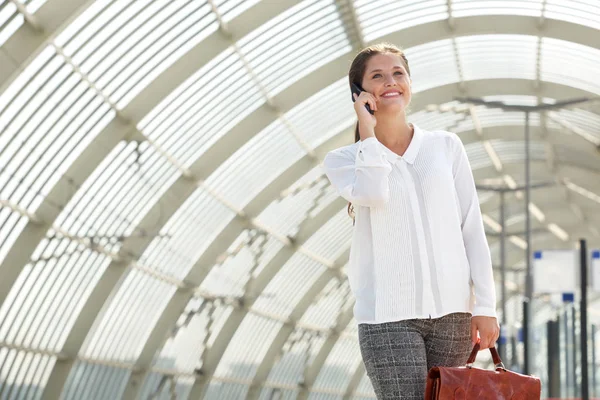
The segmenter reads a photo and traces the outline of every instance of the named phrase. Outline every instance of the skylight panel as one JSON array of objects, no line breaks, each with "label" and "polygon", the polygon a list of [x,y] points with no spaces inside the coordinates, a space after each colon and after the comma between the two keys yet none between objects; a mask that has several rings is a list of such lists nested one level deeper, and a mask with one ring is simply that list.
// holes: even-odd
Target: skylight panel
[{"label": "skylight panel", "polygon": [[148,246],[140,258],[141,263],[161,272],[180,279],[184,279],[195,264],[200,256],[228,223],[235,217],[235,213],[201,189],[198,189],[181,205]]},{"label": "skylight panel", "polygon": [[23,25],[24,21],[23,15],[18,12],[16,5],[7,0],[0,0],[0,47]]},{"label": "skylight panel", "polygon": [[218,12],[222,15],[225,22],[228,22],[252,7],[257,4],[261,0],[215,0],[214,2]]},{"label": "skylight panel", "polygon": [[455,17],[463,17],[479,15],[511,15],[532,16],[537,17],[541,16],[543,0],[452,0],[452,15]]},{"label": "skylight panel", "polygon": [[253,138],[228,159],[206,180],[206,184],[212,189],[240,208],[244,206],[274,179],[306,153],[284,126],[281,121],[277,120]]},{"label": "skylight panel", "polygon": [[335,135],[348,130],[356,120],[356,116],[351,99],[349,86],[347,78],[343,78],[304,101],[285,114],[285,118],[293,127],[296,132],[313,148],[315,148]]},{"label": "skylight panel", "polygon": [[477,36],[460,37],[456,38],[464,79],[467,80],[508,78],[513,79],[536,79],[537,37],[516,35],[481,35]]},{"label": "skylight panel", "polygon": [[544,16],[548,18],[553,18],[591,27],[595,29],[600,29],[600,4],[595,0],[572,0],[568,1],[560,0],[546,0],[545,11]]},{"label": "skylight panel", "polygon": [[600,95],[600,82],[595,79],[590,79],[590,77],[596,77],[600,75],[600,50],[574,43],[556,39],[548,38],[542,38],[541,67],[541,78],[544,80],[574,87]]},{"label": "skylight panel", "polygon": [[357,0],[354,2],[359,21],[363,29],[365,41],[370,42],[380,37],[399,30],[430,22],[447,19],[449,15],[448,12],[447,1],[443,0],[425,0],[421,1],[407,0],[381,0],[377,1],[367,0]]},{"label": "skylight panel", "polygon": [[345,32],[340,16],[334,3],[330,0],[323,1],[307,0],[285,11],[239,41],[240,50],[259,80],[272,97],[293,83],[320,67],[349,51],[351,47]]},{"label": "skylight panel", "polygon": [[451,40],[442,40],[412,47],[405,50],[406,55],[411,72],[412,84],[412,90],[416,93],[436,87],[459,82],[460,78],[456,64],[456,60],[454,52],[454,48]]},{"label": "skylight panel", "polygon": [[172,94],[168,96],[138,124],[139,128],[162,148],[185,166],[189,167],[213,144],[220,139],[233,127],[253,112],[264,103],[265,98],[248,74],[242,62],[232,49],[228,49],[206,65],[177,88]]},{"label": "skylight panel", "polygon": [[150,334],[158,318],[177,288],[165,282],[157,280],[149,275],[136,270],[130,270],[122,280],[118,290],[102,316],[96,328],[90,335],[81,351],[82,355],[90,358],[125,362],[137,358],[142,350],[145,340]]}]

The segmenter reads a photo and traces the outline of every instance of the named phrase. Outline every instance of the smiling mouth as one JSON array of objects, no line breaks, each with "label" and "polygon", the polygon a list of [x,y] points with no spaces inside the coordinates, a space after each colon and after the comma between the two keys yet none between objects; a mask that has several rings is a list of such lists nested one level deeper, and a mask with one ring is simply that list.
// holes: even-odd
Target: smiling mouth
[{"label": "smiling mouth", "polygon": [[381,97],[387,98],[398,97],[402,95],[402,93],[397,92],[393,92],[391,93],[383,94]]}]

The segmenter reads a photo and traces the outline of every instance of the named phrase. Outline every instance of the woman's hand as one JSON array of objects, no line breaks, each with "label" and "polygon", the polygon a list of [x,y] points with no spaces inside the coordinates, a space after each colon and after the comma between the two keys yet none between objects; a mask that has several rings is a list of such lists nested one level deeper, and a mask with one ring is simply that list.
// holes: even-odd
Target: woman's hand
[{"label": "woman's hand", "polygon": [[471,320],[471,333],[473,346],[477,341],[478,333],[479,331],[480,345],[480,350],[482,350],[494,347],[499,336],[500,330],[497,319],[495,317],[475,316]]},{"label": "woman's hand", "polygon": [[354,107],[359,123],[359,131],[361,140],[364,140],[370,137],[375,137],[374,130],[377,122],[375,116],[370,114],[364,105],[368,104],[373,111],[377,111],[377,99],[370,93],[362,91],[359,96],[353,94],[355,100]]}]

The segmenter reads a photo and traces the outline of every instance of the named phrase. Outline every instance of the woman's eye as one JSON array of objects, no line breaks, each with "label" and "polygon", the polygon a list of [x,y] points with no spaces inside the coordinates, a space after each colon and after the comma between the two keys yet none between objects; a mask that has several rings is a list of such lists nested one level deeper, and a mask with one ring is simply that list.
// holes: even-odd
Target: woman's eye
[{"label": "woman's eye", "polygon": [[400,71],[396,71],[395,74],[398,75],[402,75],[404,74]]},{"label": "woman's eye", "polygon": [[381,74],[375,74],[373,77],[374,79],[377,78],[381,77]]}]

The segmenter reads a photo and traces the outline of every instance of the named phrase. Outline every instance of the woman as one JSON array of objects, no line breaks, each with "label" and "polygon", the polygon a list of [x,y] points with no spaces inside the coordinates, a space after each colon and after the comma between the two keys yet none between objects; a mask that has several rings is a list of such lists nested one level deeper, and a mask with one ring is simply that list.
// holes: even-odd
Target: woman
[{"label": "woman", "polygon": [[[348,271],[349,280],[356,299],[355,316],[359,324],[359,344],[366,369],[378,399],[423,399],[427,372],[433,366],[464,366],[475,341],[480,340],[481,349],[493,347],[500,333],[495,313],[496,299],[490,254],[485,235],[474,181],[465,150],[457,135],[443,131],[427,131],[407,122],[405,111],[411,100],[411,80],[408,62],[403,52],[393,45],[381,44],[363,49],[352,62],[348,80],[365,90],[358,95],[353,94],[358,121],[355,135],[356,143],[330,152],[324,160],[324,168],[329,179],[355,212],[355,224]],[[366,109],[370,105],[373,115]]]}]

